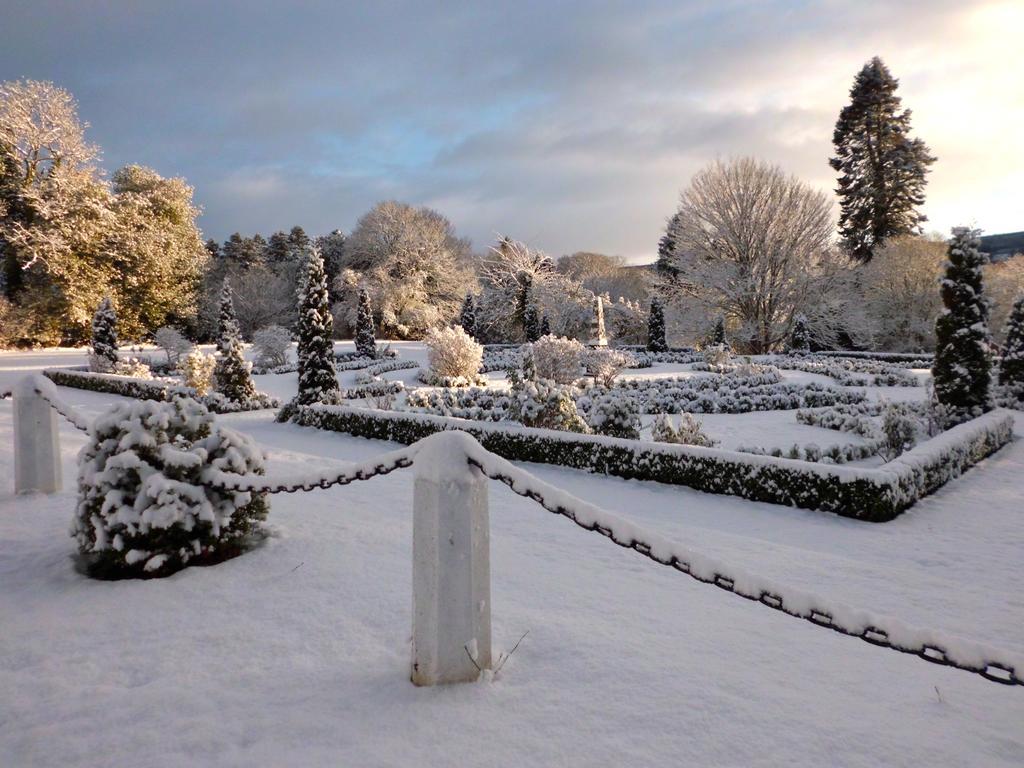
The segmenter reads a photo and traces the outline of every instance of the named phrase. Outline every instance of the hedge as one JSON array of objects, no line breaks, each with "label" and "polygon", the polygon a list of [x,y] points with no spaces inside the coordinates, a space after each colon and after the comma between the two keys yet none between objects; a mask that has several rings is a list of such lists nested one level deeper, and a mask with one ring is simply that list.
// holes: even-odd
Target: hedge
[{"label": "hedge", "polygon": [[486,449],[506,459],[559,465],[630,479],[647,480],[690,487],[705,492],[735,495],[751,500],[832,512],[842,516],[874,522],[890,521],[921,498],[1006,444],[1012,438],[1013,417],[1005,411],[994,411],[956,427],[878,468],[837,467],[695,446],[674,445],[504,425],[496,425],[438,416],[321,405],[301,406],[294,419],[299,424],[368,438],[410,444],[441,430],[462,430],[474,436]]},{"label": "hedge", "polygon": [[190,397],[202,403],[213,413],[228,413],[280,407],[280,401],[260,392],[256,398],[244,403],[234,402],[215,392],[199,397],[192,387],[156,380],[148,380],[69,369],[46,369],[42,373],[57,385],[145,400],[169,401],[176,396]]}]

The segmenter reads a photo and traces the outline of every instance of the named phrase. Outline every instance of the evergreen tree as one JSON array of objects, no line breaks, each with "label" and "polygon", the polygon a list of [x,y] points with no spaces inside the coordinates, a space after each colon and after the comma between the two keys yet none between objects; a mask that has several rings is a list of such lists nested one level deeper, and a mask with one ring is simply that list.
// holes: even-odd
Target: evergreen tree
[{"label": "evergreen tree", "polygon": [[297,401],[302,405],[333,400],[339,392],[333,349],[333,319],[330,310],[323,260],[319,250],[312,249],[307,259],[298,319],[298,343],[299,377]]},{"label": "evergreen tree", "polygon": [[93,353],[99,361],[104,361],[112,368],[118,361],[117,316],[109,297],[103,298],[95,312],[92,323],[92,345]]},{"label": "evergreen tree", "polygon": [[374,331],[374,324],[368,289],[362,288],[359,293],[355,342],[356,353],[361,356],[375,358],[377,353]]},{"label": "evergreen tree", "polygon": [[526,341],[531,343],[536,341],[541,337],[539,314],[536,304],[531,300],[525,308],[523,325]]},{"label": "evergreen tree", "polygon": [[657,252],[656,271],[659,277],[672,279],[678,275],[678,270],[672,262],[676,244],[674,229],[681,215],[677,212],[668,221],[665,232],[659,240]]},{"label": "evergreen tree", "polygon": [[1006,331],[1006,339],[999,372],[999,382],[1006,390],[1008,394],[1014,396],[1018,403],[1024,404],[1024,294],[1015,301],[1007,322]]},{"label": "evergreen tree", "polygon": [[514,322],[522,329],[524,337],[529,341],[528,334],[525,326],[528,307],[533,303],[533,296],[532,285],[533,279],[531,275],[527,273],[522,273],[518,279],[519,287],[516,297],[516,305],[513,317]]},{"label": "evergreen tree", "polygon": [[658,297],[654,297],[651,301],[648,320],[648,329],[647,350],[654,352],[664,352],[668,350],[666,335],[664,312],[662,302]]},{"label": "evergreen tree", "polygon": [[214,372],[215,390],[232,402],[244,402],[257,396],[257,392],[250,373],[251,365],[243,359],[242,340],[234,311],[232,291],[229,282],[225,279],[222,291],[220,311],[220,322],[217,343],[218,357]]},{"label": "evergreen tree", "polygon": [[241,337],[239,326],[235,313],[233,302],[233,292],[229,282],[226,278],[222,285],[218,323],[218,329],[216,341],[217,352],[225,353],[232,337]]},{"label": "evergreen tree", "polygon": [[301,226],[296,225],[290,231],[287,237],[290,250],[290,256],[291,260],[297,262],[303,260],[307,255],[312,245],[311,240]]},{"label": "evergreen tree", "polygon": [[898,83],[880,58],[875,57],[859,72],[850,91],[850,103],[842,109],[835,127],[833,141],[836,153],[828,162],[839,174],[837,193],[840,198],[840,233],[850,254],[861,261],[869,261],[875,249],[885,240],[894,236],[919,232],[926,217],[916,209],[924,203],[927,168],[936,160],[922,140],[909,138],[911,111],[901,109],[901,98],[895,95]]},{"label": "evergreen tree", "polygon": [[954,229],[949,245],[946,272],[940,291],[945,309],[936,321],[936,352],[932,371],[936,397],[949,411],[953,422],[958,423],[974,417],[991,408],[990,391],[991,362],[989,356],[988,306],[983,294],[982,271],[983,257],[979,251],[980,239],[977,231],[962,227]]},{"label": "evergreen tree", "polygon": [[543,313],[541,320],[539,333],[540,337],[542,337],[551,335],[551,331],[549,318],[547,313]]},{"label": "evergreen tree", "polygon": [[798,354],[808,354],[811,350],[811,337],[807,317],[801,313],[796,316],[791,334],[790,343],[790,352]]},{"label": "evergreen tree", "polygon": [[268,265],[276,266],[287,263],[291,261],[292,253],[288,235],[284,231],[279,231],[274,233],[270,236],[266,250],[265,259]]},{"label": "evergreen tree", "polygon": [[472,293],[467,293],[464,299],[460,313],[459,322],[464,331],[472,338],[476,341],[476,304],[475,299]]},{"label": "evergreen tree", "polygon": [[711,343],[715,345],[729,346],[726,336],[724,317],[720,316],[719,315],[712,333]]}]

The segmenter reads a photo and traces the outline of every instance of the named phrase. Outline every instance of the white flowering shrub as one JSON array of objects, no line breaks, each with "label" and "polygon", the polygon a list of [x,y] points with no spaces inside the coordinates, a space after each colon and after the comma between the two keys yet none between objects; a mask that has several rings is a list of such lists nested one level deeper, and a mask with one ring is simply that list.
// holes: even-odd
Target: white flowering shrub
[{"label": "white flowering shrub", "polygon": [[718,442],[703,432],[701,422],[688,413],[684,413],[680,415],[679,425],[674,425],[669,417],[663,414],[656,416],[652,425],[651,435],[652,441],[708,447],[714,447]]},{"label": "white flowering shrub", "polygon": [[178,366],[180,359],[191,351],[192,345],[180,331],[170,326],[165,326],[158,329],[154,334],[154,341],[157,346],[164,351],[166,355],[168,368],[172,369]]},{"label": "white flowering shrub", "polygon": [[431,374],[439,378],[474,380],[478,376],[483,356],[483,347],[469,336],[461,326],[433,328],[427,332],[424,341],[428,349],[428,357]]},{"label": "white flowering shrub", "polygon": [[179,363],[179,369],[187,386],[195,390],[198,396],[205,396],[212,390],[214,373],[216,365],[216,357],[211,354],[205,354],[198,349],[195,349],[183,357]]},{"label": "white flowering shrub", "polygon": [[630,398],[618,397],[610,393],[603,393],[592,398],[592,402],[587,415],[587,421],[594,432],[614,437],[633,439],[639,439],[640,421],[635,402]]},{"label": "white flowering shrub", "polygon": [[95,373],[103,373],[108,374],[113,372],[114,364],[107,356],[97,354],[94,352],[87,353],[87,363],[89,371]]},{"label": "white flowering shrub", "polygon": [[620,351],[607,348],[588,349],[583,355],[582,360],[587,374],[594,378],[595,383],[603,387],[611,387],[618,375],[634,361],[632,357]]},{"label": "white flowering shrub", "polygon": [[253,336],[253,348],[255,355],[255,368],[261,370],[267,370],[289,365],[289,353],[292,341],[290,331],[278,325],[270,325],[256,331]]},{"label": "white flowering shrub", "polygon": [[565,385],[571,384],[580,377],[583,357],[585,349],[581,343],[575,340],[548,335],[529,345],[532,351],[533,363],[536,377]]},{"label": "white flowering shrub", "polygon": [[205,477],[211,469],[233,474],[264,473],[264,457],[249,437],[215,424],[207,409],[192,399],[178,398],[171,402],[142,401],[119,404],[96,419],[88,443],[79,456],[78,501],[71,531],[94,576],[111,577],[167,575],[194,562],[211,562],[240,553],[246,537],[259,531],[269,508],[264,495],[224,491],[211,485]]}]

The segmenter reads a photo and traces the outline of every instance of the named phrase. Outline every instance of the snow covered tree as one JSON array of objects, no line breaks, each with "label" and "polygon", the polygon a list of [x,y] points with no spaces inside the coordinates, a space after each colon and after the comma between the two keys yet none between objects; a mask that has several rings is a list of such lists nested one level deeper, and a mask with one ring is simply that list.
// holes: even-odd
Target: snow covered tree
[{"label": "snow covered tree", "polygon": [[1018,403],[1024,404],[1024,294],[1015,301],[1006,326],[1004,348],[999,371],[999,382],[1010,396],[1014,396]]},{"label": "snow covered tree", "polygon": [[292,340],[291,333],[285,328],[275,325],[270,325],[255,332],[253,336],[253,350],[255,354],[255,363],[257,368],[266,370],[288,365],[289,355]]},{"label": "snow covered tree", "polygon": [[241,336],[235,318],[230,284],[225,280],[221,303],[221,321],[217,342],[218,357],[214,375],[216,391],[232,402],[242,403],[258,396],[251,376],[251,365],[244,360]]},{"label": "snow covered tree", "polygon": [[533,276],[527,272],[519,276],[514,318],[516,322],[520,327],[524,338],[529,341],[526,325],[527,321],[527,313],[531,305],[534,305],[533,290]]},{"label": "snow covered tree", "polygon": [[551,329],[549,317],[547,313],[544,313],[541,318],[539,333],[539,335],[541,338],[545,336],[551,335]]},{"label": "snow covered tree", "polygon": [[168,369],[177,367],[180,359],[191,351],[193,345],[188,340],[177,328],[165,326],[158,329],[154,335],[154,343],[166,353]]},{"label": "snow covered tree", "polygon": [[476,339],[476,304],[475,299],[472,293],[467,292],[460,312],[459,323],[465,332],[472,338]]},{"label": "snow covered tree", "polygon": [[678,216],[674,220],[675,250],[672,261],[679,275],[666,289],[675,306],[705,317],[721,313],[736,321],[731,340],[743,353],[766,354],[786,342],[794,315],[820,303],[833,290],[837,268],[831,242],[833,229],[829,196],[776,167],[751,157],[727,162],[717,161],[697,173],[683,194]]},{"label": "snow covered tree", "polygon": [[224,280],[221,290],[216,342],[217,351],[223,353],[227,348],[229,339],[233,337],[240,337],[239,326],[235,314],[233,292],[232,288],[228,280]]},{"label": "snow covered tree", "polygon": [[673,258],[676,247],[676,239],[674,233],[678,225],[679,213],[675,213],[668,221],[665,232],[659,240],[657,252],[656,272],[659,277],[665,280],[671,280],[679,274]]},{"label": "snow covered tree", "polygon": [[472,339],[462,326],[431,328],[423,340],[428,349],[428,357],[431,373],[439,379],[464,379],[469,382],[474,381],[478,376],[483,357],[483,347]]},{"label": "snow covered tree", "polygon": [[727,345],[724,317],[720,316],[716,319],[716,323],[712,333],[712,343],[715,345]]},{"label": "snow covered tree", "polygon": [[318,250],[312,250],[307,260],[298,318],[298,346],[299,376],[297,401],[301,404],[311,404],[332,399],[339,391],[333,351],[333,317],[330,310],[323,259]]},{"label": "snow covered tree", "polygon": [[523,323],[524,335],[527,342],[535,342],[541,337],[537,305],[531,300],[526,305],[523,316]]},{"label": "snow covered tree", "polygon": [[373,317],[369,294],[366,289],[360,289],[359,294],[355,341],[355,348],[358,355],[374,358],[377,354],[375,338]]},{"label": "snow covered tree", "polygon": [[990,386],[991,364],[989,354],[988,306],[983,294],[982,267],[984,258],[979,251],[979,235],[976,230],[961,227],[954,228],[949,245],[946,273],[941,283],[941,296],[945,308],[936,322],[937,347],[932,371],[936,398],[947,408],[954,423],[963,422],[991,409]]},{"label": "snow covered tree", "polygon": [[922,140],[909,138],[911,111],[901,109],[901,99],[896,94],[898,83],[880,58],[874,57],[857,75],[850,91],[850,103],[841,110],[832,138],[836,154],[828,162],[839,173],[840,233],[850,254],[858,260],[870,261],[876,247],[892,236],[917,233],[926,217],[916,209],[924,203],[927,168],[936,160]]},{"label": "snow covered tree", "polygon": [[665,325],[664,308],[660,298],[654,297],[651,302],[648,320],[647,349],[652,352],[664,352],[668,350]]},{"label": "snow covered tree", "polygon": [[118,362],[117,316],[111,301],[109,297],[105,297],[100,303],[94,315],[92,323],[92,347],[95,367],[111,370]]},{"label": "snow covered tree", "polygon": [[810,341],[810,332],[806,315],[801,313],[797,315],[794,321],[790,339],[789,351],[798,354],[807,354],[811,352]]}]

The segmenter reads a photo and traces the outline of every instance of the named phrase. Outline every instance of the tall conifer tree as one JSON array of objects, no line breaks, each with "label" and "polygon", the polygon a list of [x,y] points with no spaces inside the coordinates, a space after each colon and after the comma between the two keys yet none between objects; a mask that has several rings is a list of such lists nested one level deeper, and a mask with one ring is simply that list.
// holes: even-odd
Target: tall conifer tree
[{"label": "tall conifer tree", "polygon": [[991,364],[989,354],[988,306],[983,294],[982,271],[983,257],[979,251],[980,240],[977,231],[966,228],[955,228],[949,244],[946,272],[940,291],[945,309],[936,321],[936,353],[932,371],[936,398],[948,408],[954,422],[962,422],[991,409],[990,386]]},{"label": "tall conifer tree", "polygon": [[833,140],[835,154],[828,163],[839,173],[837,193],[840,199],[839,230],[849,254],[862,261],[869,261],[877,247],[890,237],[919,232],[926,217],[917,210],[925,201],[926,175],[935,158],[922,140],[910,137],[911,110],[901,108],[901,98],[895,94],[899,83],[879,57],[875,57],[858,72],[850,92],[850,103],[842,109],[835,127]]},{"label": "tall conifer tree", "polygon": [[298,321],[298,344],[299,376],[297,401],[302,405],[328,401],[336,398],[339,390],[333,352],[333,318],[330,311],[326,280],[322,255],[318,249],[311,249],[308,255],[303,279]]}]

